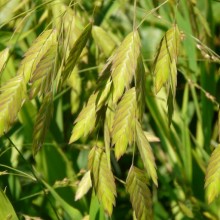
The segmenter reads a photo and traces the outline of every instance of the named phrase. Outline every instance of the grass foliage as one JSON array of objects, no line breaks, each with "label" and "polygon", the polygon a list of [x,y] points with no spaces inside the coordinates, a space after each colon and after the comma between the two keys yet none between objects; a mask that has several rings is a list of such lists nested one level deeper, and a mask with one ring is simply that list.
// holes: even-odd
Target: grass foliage
[{"label": "grass foliage", "polygon": [[191,219],[220,219],[220,185],[220,144],[219,76],[220,50],[220,2],[208,0],[155,1],[151,0],[128,1],[98,0],[94,1],[48,0],[1,0],[0,5],[0,219],[59,219],[73,220],[88,219],[92,220],[117,219],[157,220],[166,219],[184,220]]}]

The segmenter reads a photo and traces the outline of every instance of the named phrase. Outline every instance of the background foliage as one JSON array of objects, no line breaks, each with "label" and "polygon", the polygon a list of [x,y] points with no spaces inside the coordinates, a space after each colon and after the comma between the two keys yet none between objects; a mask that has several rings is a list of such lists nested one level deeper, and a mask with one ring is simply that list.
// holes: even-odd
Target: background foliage
[{"label": "background foliage", "polygon": [[0,158],[0,219],[163,219],[220,219],[219,184],[220,180],[219,115],[219,94],[220,10],[220,2],[208,0],[169,0],[164,1],[148,0],[131,1],[123,0],[70,1],[66,0],[1,0],[0,5]]}]

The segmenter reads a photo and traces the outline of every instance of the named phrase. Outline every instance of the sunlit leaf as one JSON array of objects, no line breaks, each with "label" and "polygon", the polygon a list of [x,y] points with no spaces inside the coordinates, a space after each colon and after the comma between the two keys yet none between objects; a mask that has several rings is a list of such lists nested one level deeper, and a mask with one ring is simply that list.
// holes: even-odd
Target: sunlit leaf
[{"label": "sunlit leaf", "polygon": [[0,205],[0,219],[5,220],[18,220],[18,218],[13,208],[13,207],[10,202],[5,193],[0,189],[0,202],[1,200]]}]

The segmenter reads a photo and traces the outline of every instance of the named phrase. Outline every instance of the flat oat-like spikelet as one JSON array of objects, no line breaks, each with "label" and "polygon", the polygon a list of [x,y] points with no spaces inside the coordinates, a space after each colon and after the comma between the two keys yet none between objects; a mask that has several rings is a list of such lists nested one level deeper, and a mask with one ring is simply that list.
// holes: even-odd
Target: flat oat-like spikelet
[{"label": "flat oat-like spikelet", "polygon": [[53,81],[55,77],[54,68],[55,56],[56,58],[57,45],[55,44],[53,45],[51,45],[51,46],[43,56],[37,65],[35,71],[33,72],[30,80],[31,86],[29,94],[30,98],[31,99],[37,96],[37,94],[41,95],[49,92],[52,91],[53,85]]},{"label": "flat oat-like spikelet", "polygon": [[155,79],[155,90],[157,94],[165,83],[167,83],[168,96],[167,100],[168,110],[168,116],[169,124],[171,124],[172,117],[174,109],[174,104],[176,92],[177,76],[177,67],[176,67],[180,41],[180,33],[177,26],[176,24],[175,26],[169,29],[165,34],[161,42],[159,50],[155,60],[155,65],[154,72],[156,76]]},{"label": "flat oat-like spikelet", "polygon": [[81,137],[84,136],[88,135],[93,129],[95,125],[96,119],[96,104],[97,94],[92,94],[89,99],[87,104],[82,110],[76,120],[73,128],[71,137],[69,143],[75,142],[77,140]]},{"label": "flat oat-like spikelet", "polygon": [[134,134],[134,129],[135,119],[134,121],[135,113],[137,108],[136,101],[136,95],[135,88],[133,87],[125,93],[118,105],[116,111],[115,115],[111,134],[112,140],[112,144],[116,145],[115,146],[115,155],[118,160],[125,152],[127,148],[127,145],[132,143]]},{"label": "flat oat-like spikelet", "polygon": [[175,25],[175,26],[169,29],[165,34],[160,44],[160,45],[155,61],[154,73],[156,77],[155,80],[155,89],[156,93],[158,93],[164,84],[169,80],[174,81],[174,78],[176,78],[176,68],[174,71],[174,63],[176,66],[179,47],[180,39],[180,34],[177,25]]},{"label": "flat oat-like spikelet", "polygon": [[206,171],[205,182],[205,186],[207,195],[208,203],[210,203],[219,195],[220,191],[220,146],[219,144],[213,152],[209,160],[208,166]]},{"label": "flat oat-like spikelet", "polygon": [[33,136],[33,145],[32,143],[33,155],[35,156],[43,144],[45,137],[47,131],[53,114],[53,96],[52,92],[48,93],[47,93],[43,100],[42,104],[38,113],[36,119],[34,127]]},{"label": "flat oat-like spikelet", "polygon": [[126,182],[126,188],[130,195],[130,199],[132,204],[133,209],[134,209],[137,220],[149,220],[153,219],[151,193],[147,185],[148,183],[146,174],[141,170],[133,166],[130,169]]},{"label": "flat oat-like spikelet", "polygon": [[75,66],[76,62],[77,62],[84,47],[85,47],[88,40],[91,34],[92,27],[92,23],[89,23],[85,28],[74,44],[72,49],[71,50],[66,62],[64,69],[61,76],[61,83],[63,83],[70,75]]},{"label": "flat oat-like spikelet", "polygon": [[89,157],[88,166],[91,172],[92,182],[94,188],[98,198],[101,203],[102,203],[105,210],[108,214],[110,217],[113,209],[113,205],[115,205],[116,189],[116,187],[113,174],[109,166],[108,165],[107,159],[105,151],[101,148],[97,147],[93,147],[89,153]]},{"label": "flat oat-like spikelet", "polygon": [[92,186],[91,177],[91,172],[89,171],[87,171],[82,178],[78,185],[75,196],[75,201],[76,201],[82,198],[89,190]]},{"label": "flat oat-like spikelet", "polygon": [[8,131],[11,125],[15,120],[17,116],[18,112],[19,112],[26,97],[26,88],[25,83],[23,77],[18,75],[11,79],[4,85],[0,88],[0,137],[3,133]]},{"label": "flat oat-like spikelet", "polygon": [[95,126],[96,118],[96,112],[100,110],[103,106],[107,104],[108,98],[111,93],[112,83],[111,78],[107,71],[109,64],[108,62],[108,64],[104,69],[102,74],[98,81],[96,90],[94,92],[90,97],[86,107],[83,108],[76,120],[75,123],[69,143],[71,143],[77,140],[82,136],[86,136],[92,131]]},{"label": "flat oat-like spikelet", "polygon": [[116,45],[114,41],[105,30],[104,31],[101,27],[95,26],[93,26],[92,33],[93,38],[98,47],[102,50],[105,56],[108,57],[111,53],[115,47]]},{"label": "flat oat-like spikelet", "polygon": [[135,75],[135,87],[136,91],[137,107],[137,113],[138,119],[140,119],[141,120],[143,115],[145,103],[145,87],[146,81],[145,70],[141,55],[138,58],[137,67]]},{"label": "flat oat-like spikelet", "polygon": [[115,52],[113,56],[112,62],[111,73],[113,84],[113,103],[115,104],[120,99],[123,94],[125,88],[127,88],[128,89],[133,78],[134,77],[137,66],[137,60],[140,54],[140,40],[139,35],[137,31],[130,33],[124,40],[121,44],[120,46]]},{"label": "flat oat-like spikelet", "polygon": [[8,48],[4,49],[4,50],[0,52],[0,75],[2,71],[8,58],[9,54],[9,48]]},{"label": "flat oat-like spikelet", "polygon": [[30,79],[31,75],[35,70],[38,64],[44,55],[45,55],[52,45],[56,44],[56,30],[47,30],[36,39],[32,45],[25,54],[25,58],[22,61],[18,71],[18,75],[22,75],[25,81],[25,83],[28,83],[29,79]]},{"label": "flat oat-like spikelet", "polygon": [[148,174],[152,179],[153,181],[156,186],[158,185],[157,180],[156,166],[154,156],[150,145],[143,130],[142,129],[140,124],[136,119],[136,140],[138,148],[139,151],[145,168]]}]

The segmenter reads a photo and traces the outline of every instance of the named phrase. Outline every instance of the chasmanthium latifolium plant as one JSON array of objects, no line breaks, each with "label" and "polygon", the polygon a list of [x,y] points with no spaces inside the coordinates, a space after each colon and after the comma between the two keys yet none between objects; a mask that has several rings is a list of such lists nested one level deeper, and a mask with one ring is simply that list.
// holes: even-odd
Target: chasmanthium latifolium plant
[{"label": "chasmanthium latifolium plant", "polygon": [[[203,94],[201,104],[209,99],[219,110],[219,105],[215,98],[194,80],[198,74],[197,62],[186,56],[193,52],[195,57],[195,43],[201,52],[212,55],[219,64],[219,56],[204,44],[190,33],[190,28],[178,10],[179,1],[166,1],[151,10],[148,15],[154,14],[167,3],[171,5],[172,22],[166,21],[162,26],[165,31],[157,47],[151,67],[149,68],[143,53],[145,40],[141,25],[147,18],[144,17],[139,26],[136,25],[134,16],[133,26],[127,27],[126,36],[119,38],[120,34],[115,34],[116,38],[99,24],[105,23],[105,16],[97,13],[102,1],[95,1],[96,6],[93,12],[93,22],[88,22],[90,14],[86,13],[86,6],[72,1],[68,7],[63,2],[59,8],[48,3],[44,16],[42,15],[40,22],[45,22],[51,13],[56,18],[50,23],[28,47],[13,77],[5,81],[0,88],[0,136],[7,138],[26,162],[26,157],[30,157],[30,153],[24,156],[9,137],[18,121],[24,124],[31,120],[22,116],[23,111],[29,111],[27,105],[32,109],[37,109],[32,134],[32,154],[37,164],[41,161],[39,168],[45,167],[47,176],[52,176],[48,163],[50,155],[46,154],[47,139],[51,141],[49,145],[59,139],[51,130],[61,131],[62,135],[70,141],[67,148],[78,147],[80,151],[87,150],[85,166],[77,174],[71,170],[72,164],[66,161],[70,160],[60,149],[56,148],[57,153],[69,169],[67,173],[68,177],[75,175],[74,184],[63,181],[57,183],[54,178],[50,181],[43,177],[31,168],[32,177],[42,188],[41,195],[50,193],[56,202],[50,205],[55,217],[64,216],[68,219],[86,219],[89,215],[92,220],[100,213],[101,218],[114,218],[114,206],[117,210],[117,200],[122,194],[120,183],[131,203],[133,218],[139,220],[154,219],[154,209],[158,216],[160,211],[166,213],[165,209],[157,200],[156,191],[161,189],[167,191],[165,187],[174,190],[168,205],[176,219],[180,219],[184,216],[190,219],[196,219],[193,210],[198,208],[204,210],[202,215],[214,219],[211,213],[215,213],[215,208],[207,208],[199,199],[194,197],[192,183],[197,165],[205,174],[205,186],[208,203],[212,203],[220,193],[220,146],[215,147],[209,159],[206,149],[201,146],[205,139],[199,137],[203,131],[202,117],[197,89]],[[74,185],[75,201],[74,205],[70,205],[55,189],[64,187],[65,183],[69,186]],[[9,46],[0,51],[0,73],[4,72],[9,62],[13,52]],[[181,110],[177,102],[177,79],[180,73],[186,82],[181,99]],[[148,124],[152,122],[161,137],[161,146],[154,150],[150,143],[160,140],[148,131]],[[62,115],[66,112],[65,104],[70,106],[72,115],[67,115],[65,119],[75,118],[69,130],[67,122],[63,122]],[[1,190],[2,200],[14,219],[18,219],[10,203]],[[123,175],[119,176],[121,165],[128,155],[130,160],[129,165]],[[196,118],[200,119],[195,126],[197,140],[187,126]],[[86,212],[84,196],[91,194],[90,212]],[[198,15],[199,19],[203,18],[196,6],[196,1],[189,1],[192,6],[193,13]],[[85,17],[73,11],[75,5],[79,4],[81,10],[85,12]],[[59,98],[65,96],[68,92],[71,104],[67,104]],[[112,11],[118,4],[109,2],[104,10],[110,7]],[[206,35],[210,34],[209,28],[205,22]],[[135,1],[132,13],[136,14],[137,10]],[[61,206],[65,214],[60,210],[56,212],[56,207]],[[188,3],[182,3],[186,13]],[[96,67],[89,67],[90,62],[95,62]],[[190,113],[190,120],[182,117]],[[192,27],[199,28],[194,20]],[[173,184],[176,190],[170,188],[169,183]],[[4,218],[8,214],[4,212],[0,217]],[[95,68],[97,75],[90,74]],[[164,199],[170,197],[164,192]],[[183,187],[178,183],[184,180]],[[87,72],[82,78],[81,72]],[[106,19],[111,18],[107,12]],[[205,79],[201,75],[203,85]],[[113,9],[110,4],[116,4]],[[15,28],[19,32],[19,25]],[[81,70],[81,66],[88,67]],[[194,72],[194,77],[189,73]],[[82,163],[78,158],[77,163]],[[80,176],[80,181],[75,181]],[[171,176],[176,180],[170,180]],[[57,108],[61,109],[59,114]],[[166,13],[162,11],[164,17]]]}]

